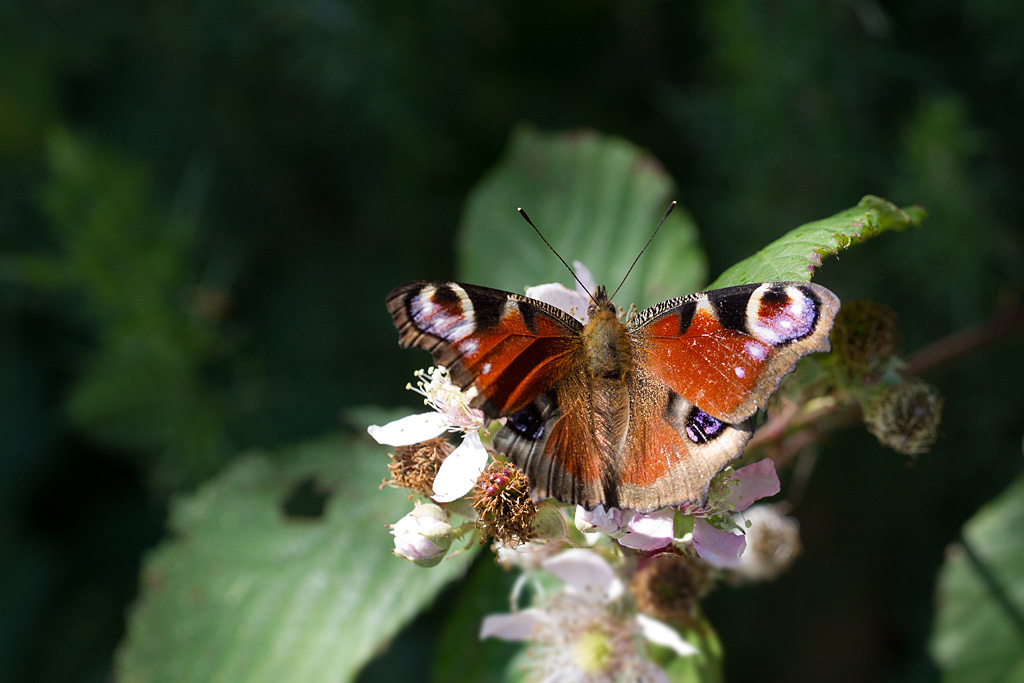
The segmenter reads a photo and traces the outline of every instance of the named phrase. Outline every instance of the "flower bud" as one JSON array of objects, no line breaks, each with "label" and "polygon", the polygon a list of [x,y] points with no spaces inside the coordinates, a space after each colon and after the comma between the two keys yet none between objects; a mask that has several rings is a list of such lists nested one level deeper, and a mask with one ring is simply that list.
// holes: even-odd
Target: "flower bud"
[{"label": "flower bud", "polygon": [[864,419],[867,429],[884,445],[903,454],[914,455],[926,452],[936,439],[941,417],[943,401],[934,387],[920,380],[910,380],[889,388],[866,408]]},{"label": "flower bud", "polygon": [[392,527],[391,532],[395,539],[395,553],[422,567],[436,566],[444,557],[451,545],[454,537],[454,533],[446,512],[436,504],[419,504]]}]

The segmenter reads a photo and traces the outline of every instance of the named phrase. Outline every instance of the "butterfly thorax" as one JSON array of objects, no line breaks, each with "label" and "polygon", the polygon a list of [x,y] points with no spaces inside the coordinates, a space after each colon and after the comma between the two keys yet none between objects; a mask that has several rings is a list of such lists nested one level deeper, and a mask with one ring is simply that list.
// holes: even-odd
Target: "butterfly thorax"
[{"label": "butterfly thorax", "polygon": [[604,288],[599,286],[595,299],[588,308],[589,319],[582,332],[581,337],[587,354],[587,371],[592,378],[623,380],[632,367],[633,359],[632,346],[626,326],[620,321],[614,305],[609,299]]}]

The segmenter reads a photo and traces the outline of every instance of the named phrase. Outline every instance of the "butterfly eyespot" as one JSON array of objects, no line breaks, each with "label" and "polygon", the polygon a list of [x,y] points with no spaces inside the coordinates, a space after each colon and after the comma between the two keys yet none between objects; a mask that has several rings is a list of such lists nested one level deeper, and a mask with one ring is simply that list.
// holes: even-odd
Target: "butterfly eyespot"
[{"label": "butterfly eyespot", "polygon": [[707,442],[718,436],[724,430],[725,424],[708,414],[695,407],[686,422],[685,431],[690,440],[698,444]]},{"label": "butterfly eyespot", "polygon": [[540,439],[544,432],[544,423],[537,409],[531,404],[522,410],[514,414],[507,419],[506,424],[510,428],[524,437],[534,441]]}]

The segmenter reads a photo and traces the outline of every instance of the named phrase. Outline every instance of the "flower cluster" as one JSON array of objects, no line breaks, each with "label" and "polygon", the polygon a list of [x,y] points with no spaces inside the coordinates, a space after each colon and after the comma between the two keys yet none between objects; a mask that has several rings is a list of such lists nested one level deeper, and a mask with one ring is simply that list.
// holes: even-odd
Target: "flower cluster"
[{"label": "flower cluster", "polygon": [[624,586],[611,565],[599,553],[584,549],[569,549],[543,562],[543,569],[559,578],[564,583],[560,591],[539,601],[538,605],[510,613],[485,617],[481,629],[481,638],[491,637],[513,641],[531,642],[529,664],[533,679],[549,681],[668,681],[665,672],[643,654],[648,642],[668,648],[679,656],[693,656],[698,651],[668,625],[629,607]]}]

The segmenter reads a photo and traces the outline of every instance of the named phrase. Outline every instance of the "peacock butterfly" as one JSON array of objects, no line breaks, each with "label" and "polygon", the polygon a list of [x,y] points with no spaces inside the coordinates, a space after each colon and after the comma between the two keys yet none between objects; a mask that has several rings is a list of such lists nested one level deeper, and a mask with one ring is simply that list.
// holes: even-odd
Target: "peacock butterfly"
[{"label": "peacock butterfly", "polygon": [[552,305],[514,293],[469,284],[418,281],[397,287],[385,298],[402,346],[427,349],[461,389],[476,388],[471,404],[491,419],[506,418],[492,445],[527,474],[534,501],[549,497],[590,508],[599,505],[644,511],[686,502],[704,504],[711,478],[741,454],[752,433],[751,418],[805,354],[830,350],[828,335],[840,304],[838,297],[823,286],[800,282],[772,282],[737,286],[691,294],[650,306],[624,323],[603,286],[593,292],[586,324]]}]

